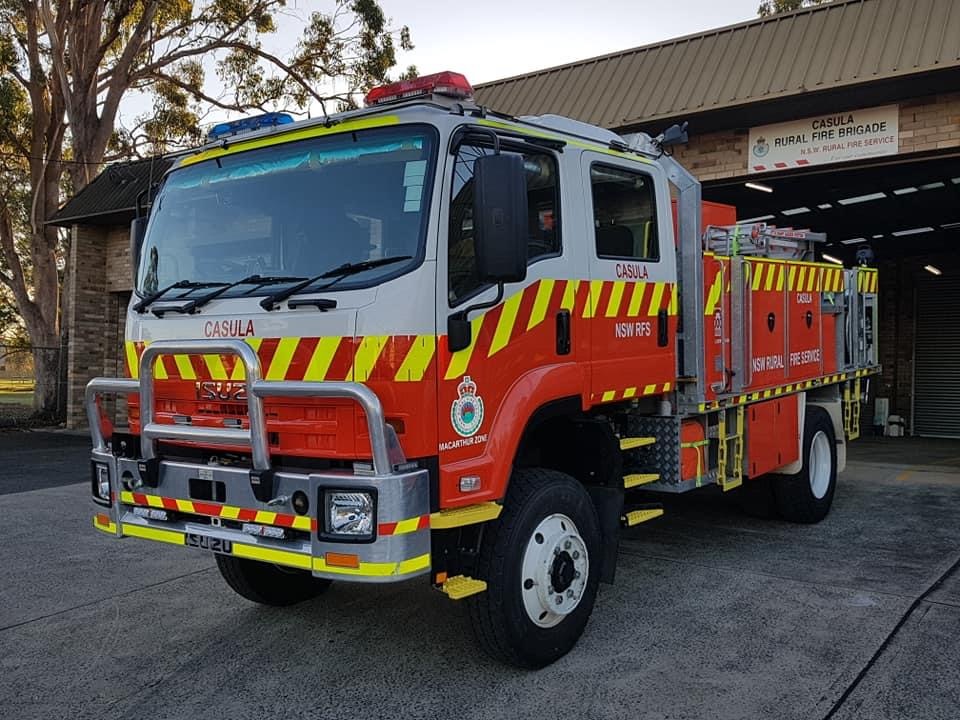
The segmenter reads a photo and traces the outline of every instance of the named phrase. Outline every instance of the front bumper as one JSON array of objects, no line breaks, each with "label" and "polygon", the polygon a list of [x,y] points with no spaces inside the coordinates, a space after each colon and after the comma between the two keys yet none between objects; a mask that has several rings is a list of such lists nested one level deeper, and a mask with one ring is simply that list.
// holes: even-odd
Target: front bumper
[{"label": "front bumper", "polygon": [[[96,529],[121,537],[136,537],[189,547],[202,547],[239,557],[310,571],[318,577],[377,582],[400,581],[430,570],[430,485],[428,471],[407,463],[392,428],[385,424],[380,399],[364,385],[350,382],[295,382],[262,380],[259,358],[249,345],[239,340],[156,341],[140,356],[139,379],[95,378],[86,387],[86,408],[94,446],[91,461],[109,474],[110,499],[93,519]],[[306,474],[281,471],[271,466],[262,401],[263,397],[345,397],[359,404],[367,420],[373,462],[355,465],[355,471],[335,470]],[[161,354],[210,354],[233,353],[244,368],[250,429],[225,429],[157,424],[153,417],[153,367]],[[101,394],[139,393],[141,410],[140,450],[137,458],[121,457],[109,448],[103,436],[97,402]],[[324,494],[328,490],[371,493],[375,498],[374,533],[361,541],[345,535],[336,537],[326,529]],[[249,446],[253,469],[215,463],[199,464],[156,457],[156,442],[163,439],[200,444]],[[285,529],[283,539],[248,534],[242,530],[244,523]],[[298,491],[306,494],[309,504],[307,511],[297,515],[291,500]],[[166,511],[166,519],[151,518],[135,512],[137,506]]]}]

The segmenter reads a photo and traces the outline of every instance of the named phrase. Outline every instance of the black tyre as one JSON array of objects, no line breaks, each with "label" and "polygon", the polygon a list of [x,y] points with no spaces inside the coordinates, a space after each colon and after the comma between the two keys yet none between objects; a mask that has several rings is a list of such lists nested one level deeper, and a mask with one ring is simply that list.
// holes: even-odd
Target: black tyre
[{"label": "black tyre", "polygon": [[487,582],[487,591],[468,599],[470,618],[478,643],[491,657],[519,667],[538,668],[552,663],[567,653],[582,635],[594,605],[600,577],[601,543],[598,519],[591,498],[581,484],[571,477],[559,472],[540,468],[516,470],[513,474],[501,516],[485,528],[478,563],[478,576]]},{"label": "black tyre", "polygon": [[756,478],[745,479],[744,484],[737,492],[737,499],[740,510],[745,514],[751,517],[765,520],[776,519],[778,515],[770,475],[766,475]]},{"label": "black tyre", "polygon": [[835,491],[837,475],[836,442],[833,424],[828,413],[822,408],[811,406],[806,410],[803,444],[802,469],[794,475],[773,475],[771,481],[777,510],[781,517],[792,522],[817,523],[829,513]]},{"label": "black tyre", "polygon": [[327,589],[332,581],[313,577],[308,571],[284,568],[272,564],[217,554],[216,560],[219,571],[229,586],[241,596],[253,602],[274,606],[289,606],[314,597]]}]

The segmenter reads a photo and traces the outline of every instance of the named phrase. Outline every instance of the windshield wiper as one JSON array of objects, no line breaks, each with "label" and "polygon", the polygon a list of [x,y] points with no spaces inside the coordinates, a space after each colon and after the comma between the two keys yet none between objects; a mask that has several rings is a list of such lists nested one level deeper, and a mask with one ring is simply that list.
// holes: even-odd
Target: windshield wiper
[{"label": "windshield wiper", "polygon": [[187,314],[194,314],[202,307],[214,299],[222,295],[226,292],[238,286],[245,284],[253,284],[258,286],[302,280],[302,277],[291,277],[277,276],[273,277],[254,274],[230,283],[216,283],[217,289],[200,297],[188,300],[181,305],[166,304],[153,310],[154,314],[158,317],[162,317],[167,312],[172,311]]},{"label": "windshield wiper", "polygon": [[387,257],[353,263],[347,263],[305,280],[293,286],[263,298],[259,304],[268,311],[274,310],[277,304],[304,290],[319,280],[330,278],[335,278],[331,282],[317,288],[317,292],[324,290],[332,286],[344,278],[370,269],[411,259],[410,255]]},{"label": "windshield wiper", "polygon": [[133,306],[133,310],[141,314],[154,302],[166,295],[169,291],[177,289],[196,289],[226,285],[228,283],[214,282],[200,282],[188,280],[182,280],[165,287],[152,293]]}]

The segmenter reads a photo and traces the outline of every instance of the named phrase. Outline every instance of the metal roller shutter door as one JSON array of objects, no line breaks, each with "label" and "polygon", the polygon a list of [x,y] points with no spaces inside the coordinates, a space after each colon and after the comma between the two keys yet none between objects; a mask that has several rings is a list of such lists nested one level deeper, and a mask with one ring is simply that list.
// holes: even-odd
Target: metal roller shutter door
[{"label": "metal roller shutter door", "polygon": [[935,437],[960,437],[960,281],[940,278],[930,278],[919,283],[917,292],[914,393],[914,434]]}]

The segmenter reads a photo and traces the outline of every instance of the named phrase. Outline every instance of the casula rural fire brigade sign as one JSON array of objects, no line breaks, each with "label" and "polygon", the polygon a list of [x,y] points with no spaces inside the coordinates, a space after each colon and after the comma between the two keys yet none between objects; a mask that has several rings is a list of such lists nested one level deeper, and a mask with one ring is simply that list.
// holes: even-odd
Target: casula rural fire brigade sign
[{"label": "casula rural fire brigade sign", "polygon": [[898,153],[898,105],[841,112],[794,121],[752,128],[749,137],[748,173],[756,173],[894,154]]}]

